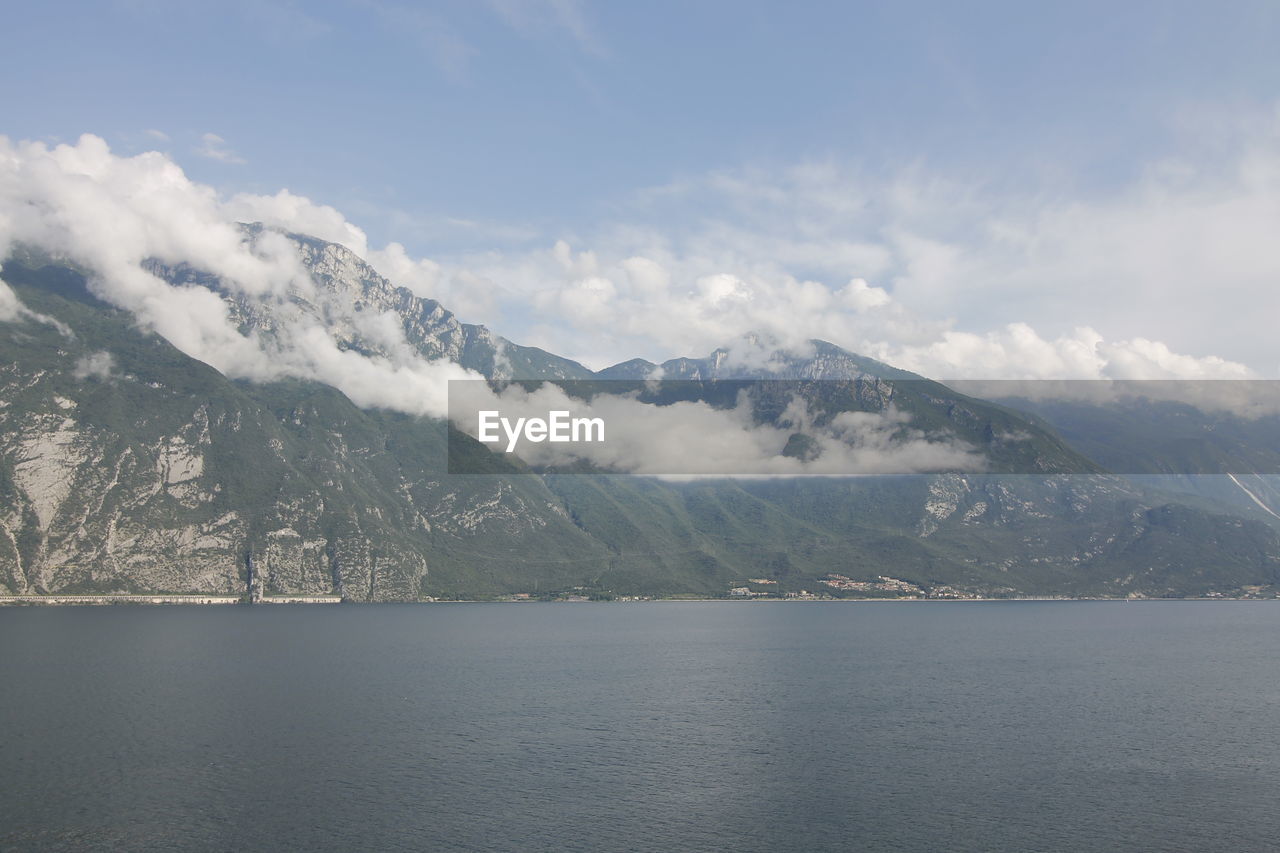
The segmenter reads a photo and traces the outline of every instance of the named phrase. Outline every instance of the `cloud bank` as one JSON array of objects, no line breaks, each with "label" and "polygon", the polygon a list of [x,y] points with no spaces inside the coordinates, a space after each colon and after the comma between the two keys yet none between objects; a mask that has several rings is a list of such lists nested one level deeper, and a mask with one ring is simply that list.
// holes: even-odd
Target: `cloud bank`
[{"label": "cloud bank", "polygon": [[[378,336],[387,355],[373,357],[342,348],[318,318],[287,313],[290,297],[315,293],[292,242],[270,230],[251,240],[237,222],[257,222],[339,243],[415,294],[438,299],[468,320],[489,322],[497,332],[600,367],[639,355],[658,361],[681,355],[699,356],[754,333],[798,353],[815,337],[920,373],[941,378],[1244,378],[1279,374],[1270,327],[1280,303],[1280,254],[1270,247],[1280,228],[1280,120],[1251,125],[1211,170],[1173,161],[1155,165],[1132,185],[1094,199],[1003,191],[929,178],[919,169],[879,178],[829,164],[781,170],[718,173],[643,192],[615,222],[586,237],[569,235],[537,250],[419,259],[397,242],[378,249],[342,212],[288,191],[227,196],[193,181],[165,154],[117,157],[98,136],[56,146],[0,139],[0,251],[18,244],[36,245],[94,271],[92,289],[191,355],[230,375],[259,381],[294,375],[333,384],[360,404],[442,416],[446,410],[445,380],[469,375],[456,365],[420,358],[394,325],[359,317],[364,333]],[[171,286],[145,269],[146,260],[188,265],[216,274],[233,294],[270,303],[291,321],[270,340],[239,331],[221,295],[199,285]],[[0,282],[0,320],[37,319]]]},{"label": "cloud bank", "polygon": [[[636,393],[597,395],[588,402],[568,395],[555,384],[544,383],[532,390],[515,384],[496,390],[486,382],[451,382],[449,413],[457,429],[478,439],[480,410],[497,411],[513,425],[520,418],[546,418],[551,411],[569,412],[574,418],[598,418],[604,425],[604,442],[519,442],[513,451],[522,461],[537,467],[566,467],[578,460],[607,471],[679,479],[705,477],[771,477],[906,474],[952,471],[979,472],[986,468],[986,458],[976,449],[948,435],[930,435],[911,427],[909,417],[891,407],[878,412],[843,412],[819,426],[802,398],[795,394],[783,414],[774,421],[759,422],[750,390],[741,390],[733,407],[717,407],[698,400],[659,405],[639,400]],[[783,453],[797,432],[807,437],[805,454]],[[488,445],[501,454],[504,444]],[[451,468],[453,474],[470,472]]]},{"label": "cloud bank", "polygon": [[[272,197],[237,197],[224,202],[212,188],[192,182],[173,161],[155,152],[127,158],[113,155],[100,137],[83,136],[76,145],[48,146],[0,139],[0,252],[7,256],[16,244],[35,246],[91,270],[90,289],[103,300],[133,313],[143,326],[162,335],[181,350],[232,377],[263,381],[289,376],[317,380],[337,387],[359,405],[386,407],[417,414],[445,415],[447,379],[474,376],[453,363],[425,360],[414,352],[398,329],[382,329],[383,337],[399,334],[401,346],[390,346],[390,357],[373,357],[340,348],[331,334],[318,320],[286,311],[291,294],[313,295],[316,287],[300,261],[294,244],[279,233],[265,232],[251,239],[236,221],[257,207],[297,230],[311,229],[364,249],[362,232],[344,224],[336,212],[283,192]],[[169,265],[185,263],[218,276],[231,293],[274,304],[292,319],[269,340],[241,332],[229,316],[228,304],[219,293],[198,285],[172,286],[143,267],[147,260]],[[0,286],[0,319],[18,319],[26,312],[7,285]]]},{"label": "cloud bank", "polygon": [[559,340],[560,350],[598,365],[639,355],[658,361],[676,354],[701,355],[750,330],[795,343],[814,336],[903,367],[936,376],[1051,378],[1231,378],[1280,376],[1271,318],[1280,313],[1280,255],[1273,236],[1280,232],[1280,113],[1273,109],[1236,119],[1199,122],[1175,153],[1103,188],[1057,174],[1020,182],[1006,176],[945,177],[919,165],[869,172],[847,164],[824,162],[779,169],[739,169],[702,175],[648,190],[613,211],[608,224],[535,250],[440,258],[443,280],[461,271],[486,283],[507,310],[505,333],[545,347]]}]

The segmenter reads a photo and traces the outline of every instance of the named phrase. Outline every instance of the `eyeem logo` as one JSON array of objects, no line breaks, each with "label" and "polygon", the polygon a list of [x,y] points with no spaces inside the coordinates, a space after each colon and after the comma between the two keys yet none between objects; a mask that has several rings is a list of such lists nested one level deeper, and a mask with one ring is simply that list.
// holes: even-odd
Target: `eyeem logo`
[{"label": "eyeem logo", "polygon": [[502,439],[498,432],[499,428],[505,435],[507,443],[505,452],[512,453],[521,438],[534,443],[545,441],[556,443],[579,442],[604,442],[604,422],[602,418],[571,418],[569,411],[557,410],[549,411],[547,419],[518,417],[513,423],[495,410],[480,410],[478,414],[478,440],[487,444],[500,443]]}]

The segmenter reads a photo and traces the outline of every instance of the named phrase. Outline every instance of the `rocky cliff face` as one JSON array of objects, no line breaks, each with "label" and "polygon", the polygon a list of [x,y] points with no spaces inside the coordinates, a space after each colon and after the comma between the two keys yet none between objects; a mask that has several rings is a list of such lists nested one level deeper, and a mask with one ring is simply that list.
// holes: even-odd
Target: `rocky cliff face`
[{"label": "rocky cliff face", "polygon": [[[237,570],[228,556],[240,550],[247,536],[243,513],[218,506],[216,486],[208,489],[203,482],[204,453],[210,442],[207,408],[200,406],[180,429],[150,441],[128,442],[81,421],[78,401],[54,393],[22,412],[9,404],[0,416],[9,470],[8,497],[0,523],[1,582],[12,593],[77,589],[93,590],[100,586],[217,592],[235,590]],[[41,393],[43,375],[14,376],[11,369],[2,393],[8,396],[23,384],[26,396]]]},{"label": "rocky cliff face", "polygon": [[449,552],[544,531],[581,538],[554,498],[533,477],[507,482],[486,478],[442,479],[444,424],[387,413],[361,411],[333,389],[299,381],[259,386],[234,382],[135,327],[130,316],[96,302],[68,271],[8,271],[5,278],[18,284],[23,300],[60,324],[26,321],[0,326],[0,592],[10,594],[61,592],[166,592],[245,593],[252,564],[266,593],[338,593],[355,600],[407,600],[421,597],[434,552],[441,555],[441,585],[449,588],[457,567]]}]

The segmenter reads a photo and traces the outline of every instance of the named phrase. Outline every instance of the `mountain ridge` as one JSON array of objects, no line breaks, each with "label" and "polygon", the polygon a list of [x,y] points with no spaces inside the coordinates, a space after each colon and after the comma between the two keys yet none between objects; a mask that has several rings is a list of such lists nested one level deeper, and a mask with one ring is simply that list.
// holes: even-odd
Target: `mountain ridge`
[{"label": "mountain ridge", "polygon": [[[73,333],[31,321],[3,325],[4,377],[0,456],[0,584],[9,594],[75,591],[246,593],[253,564],[267,593],[336,593],[349,600],[417,600],[427,597],[481,597],[524,592],[617,595],[719,595],[750,577],[773,579],[779,591],[823,590],[826,575],[904,577],[924,594],[1186,595],[1274,587],[1280,565],[1280,541],[1268,525],[1186,505],[1114,477],[914,477],[825,482],[661,482],[643,478],[507,473],[449,477],[442,468],[448,428],[439,420],[356,406],[339,390],[307,380],[233,381],[138,327],[132,316],[93,297],[82,272],[58,263],[33,269],[11,260],[2,273],[32,310],[56,319]],[[521,348],[391,284],[344,248],[306,237],[316,292],[262,312],[191,267],[150,265],[174,284],[217,287],[243,329],[266,335],[290,312],[331,320],[334,337],[348,350],[391,355],[353,315],[393,316],[416,350],[455,356],[488,376],[541,371],[543,380],[623,378],[533,348]],[[862,388],[881,407],[899,383],[924,382],[917,417],[929,414],[929,393],[944,411],[1014,419],[1019,415],[818,341],[813,361],[779,365],[835,387]],[[728,357],[666,362],[683,378],[714,379],[743,375]]]}]

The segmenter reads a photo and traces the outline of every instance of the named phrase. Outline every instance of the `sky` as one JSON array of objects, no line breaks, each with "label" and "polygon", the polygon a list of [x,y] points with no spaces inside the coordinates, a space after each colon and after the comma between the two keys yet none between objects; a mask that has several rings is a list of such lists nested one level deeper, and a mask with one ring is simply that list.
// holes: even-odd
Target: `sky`
[{"label": "sky", "polygon": [[816,336],[933,376],[1280,376],[1273,326],[1280,302],[1280,2],[1083,2],[591,2],[571,0],[169,2],[6,4],[0,135],[54,147],[93,133],[120,159],[157,151],[233,213],[291,225],[342,222],[324,237],[348,235],[385,275],[500,333],[601,367],[627,358],[702,355],[753,330],[788,342]]}]

